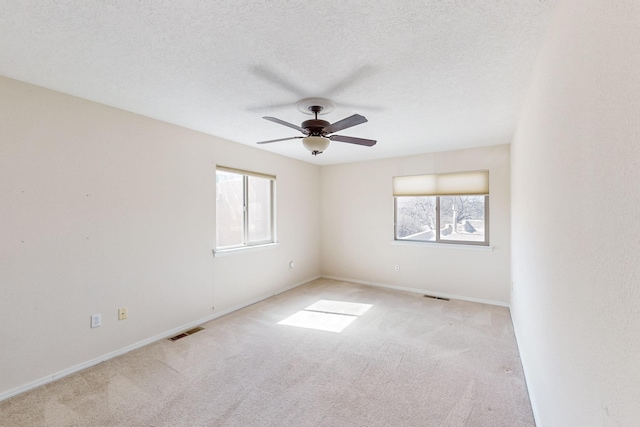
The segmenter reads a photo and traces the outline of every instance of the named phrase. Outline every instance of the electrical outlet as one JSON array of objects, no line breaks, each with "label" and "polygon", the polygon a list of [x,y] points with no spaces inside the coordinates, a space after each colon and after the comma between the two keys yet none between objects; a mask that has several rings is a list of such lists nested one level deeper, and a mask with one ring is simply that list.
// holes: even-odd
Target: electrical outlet
[{"label": "electrical outlet", "polygon": [[124,308],[120,308],[118,311],[118,320],[123,320],[127,319],[127,309],[126,307]]},{"label": "electrical outlet", "polygon": [[397,273],[398,272],[400,271],[400,267],[399,265],[395,265],[394,269]]},{"label": "electrical outlet", "polygon": [[101,314],[95,314],[91,316],[91,320],[90,327],[93,328],[100,327],[101,325]]}]

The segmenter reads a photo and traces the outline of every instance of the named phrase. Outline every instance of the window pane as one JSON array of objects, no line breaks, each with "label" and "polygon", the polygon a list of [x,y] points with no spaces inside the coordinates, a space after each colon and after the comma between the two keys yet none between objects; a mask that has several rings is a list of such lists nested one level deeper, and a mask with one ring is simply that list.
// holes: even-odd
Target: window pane
[{"label": "window pane", "polygon": [[427,241],[435,241],[436,215],[436,197],[396,197],[396,239]]},{"label": "window pane", "polygon": [[228,172],[216,171],[216,241],[217,247],[223,247],[244,245],[244,233],[243,229],[244,219],[243,207],[244,203],[243,190],[243,175]]},{"label": "window pane", "polygon": [[267,179],[250,176],[248,178],[248,198],[249,202],[248,231],[249,243],[272,241],[272,234],[271,203],[272,199],[271,194],[271,180]]},{"label": "window pane", "polygon": [[447,240],[476,242],[485,242],[485,222],[484,218],[485,206],[485,196],[442,196],[440,199],[440,240]]}]

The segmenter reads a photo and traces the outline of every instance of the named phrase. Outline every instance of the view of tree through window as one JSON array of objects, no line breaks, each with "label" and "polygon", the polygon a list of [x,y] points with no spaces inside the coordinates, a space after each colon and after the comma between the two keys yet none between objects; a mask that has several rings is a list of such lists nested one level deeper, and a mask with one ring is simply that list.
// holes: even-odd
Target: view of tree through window
[{"label": "view of tree through window", "polygon": [[444,241],[483,244],[488,244],[485,228],[485,217],[487,196],[466,196],[416,196],[396,197],[396,231],[395,236],[396,240],[426,241],[439,242]]},{"label": "view of tree through window", "polygon": [[401,239],[409,238],[415,240],[435,241],[436,217],[436,197],[397,197],[396,204],[397,213],[396,238]]}]

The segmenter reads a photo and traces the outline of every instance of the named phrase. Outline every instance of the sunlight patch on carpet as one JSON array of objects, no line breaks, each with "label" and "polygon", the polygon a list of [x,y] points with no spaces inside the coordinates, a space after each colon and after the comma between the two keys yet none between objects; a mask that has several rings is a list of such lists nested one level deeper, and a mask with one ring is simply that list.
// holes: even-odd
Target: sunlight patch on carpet
[{"label": "sunlight patch on carpet", "polygon": [[327,300],[320,300],[315,303],[279,322],[278,324],[319,330],[340,333],[361,315],[367,311],[373,306],[370,304],[352,303],[348,302]]},{"label": "sunlight patch on carpet", "polygon": [[283,320],[277,323],[279,324],[306,328],[340,333],[358,317],[353,316],[336,314],[315,312],[302,310]]},{"label": "sunlight patch on carpet", "polygon": [[319,300],[319,301],[305,308],[305,310],[347,315],[358,316],[363,314],[371,308],[371,304],[354,303],[341,301],[325,300]]}]

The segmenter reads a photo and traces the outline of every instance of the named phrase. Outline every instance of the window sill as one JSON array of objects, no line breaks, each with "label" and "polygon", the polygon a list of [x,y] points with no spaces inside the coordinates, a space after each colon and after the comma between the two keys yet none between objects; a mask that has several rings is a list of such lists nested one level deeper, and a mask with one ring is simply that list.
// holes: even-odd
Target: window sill
[{"label": "window sill", "polygon": [[459,243],[449,243],[423,242],[409,241],[393,240],[392,243],[394,245],[398,245],[405,246],[403,245],[434,248],[438,248],[464,250],[480,251],[491,252],[493,251],[493,246],[475,245],[471,245]]},{"label": "window sill", "polygon": [[258,245],[250,246],[246,246],[228,249],[212,250],[214,257],[219,257],[243,253],[255,252],[264,250],[275,249],[278,245],[277,241],[273,243],[270,243]]}]

